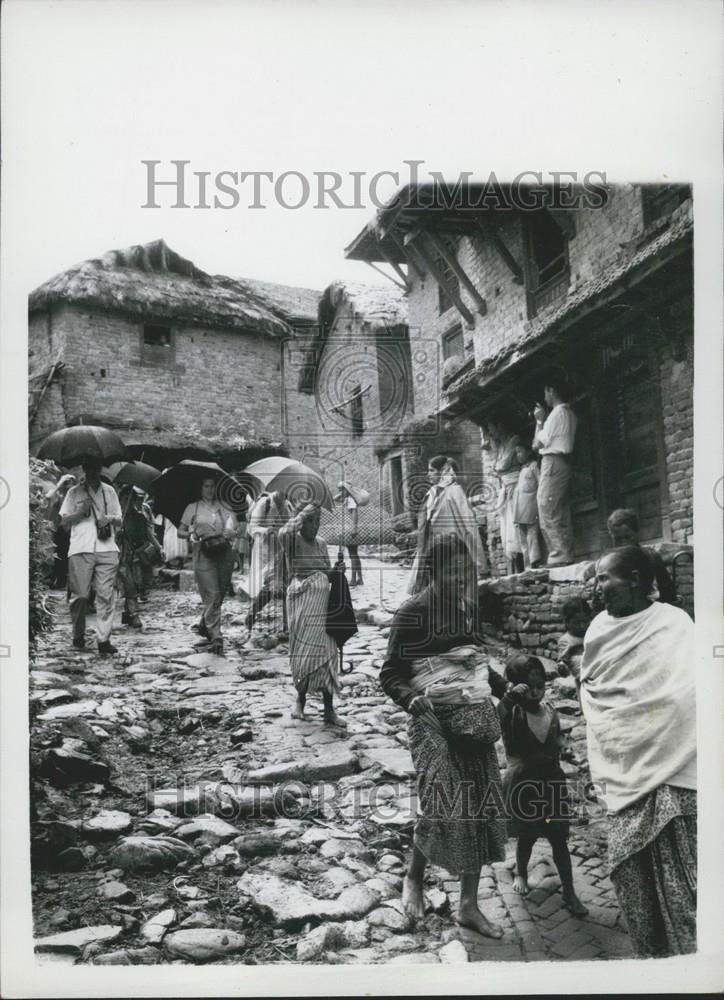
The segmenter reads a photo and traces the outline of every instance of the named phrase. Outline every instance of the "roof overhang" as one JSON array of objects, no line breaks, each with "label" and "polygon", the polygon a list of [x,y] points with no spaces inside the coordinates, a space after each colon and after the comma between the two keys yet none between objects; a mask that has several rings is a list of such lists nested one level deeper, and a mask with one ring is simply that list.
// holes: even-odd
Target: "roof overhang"
[{"label": "roof overhang", "polygon": [[640,317],[643,325],[657,315],[654,310],[683,293],[692,291],[693,270],[681,265],[687,256],[691,262],[692,232],[690,224],[685,224],[639,250],[628,268],[608,282],[602,280],[594,291],[556,316],[531,323],[528,335],[493,358],[487,359],[471,371],[461,370],[444,386],[445,400],[437,414],[445,419],[470,418],[492,412],[507,397],[519,397],[523,384],[530,381],[547,369],[562,364],[575,352],[590,353],[591,348],[606,341],[617,329]]},{"label": "roof overhang", "polygon": [[[379,209],[376,216],[358,235],[345,250],[345,256],[349,259],[366,261],[407,263],[405,247],[419,230],[462,236],[480,236],[480,224],[503,212],[511,214],[519,210],[511,184],[465,183],[459,181],[453,184],[439,183],[408,185],[402,188],[386,205]],[[531,199],[539,201],[541,206],[554,207],[554,189],[550,184],[527,188]]]}]

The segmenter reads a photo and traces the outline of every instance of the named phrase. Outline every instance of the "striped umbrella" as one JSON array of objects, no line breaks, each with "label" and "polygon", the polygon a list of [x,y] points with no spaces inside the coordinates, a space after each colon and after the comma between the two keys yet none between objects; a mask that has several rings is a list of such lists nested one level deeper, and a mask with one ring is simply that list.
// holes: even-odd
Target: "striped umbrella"
[{"label": "striped umbrella", "polygon": [[331,493],[324,479],[317,471],[302,463],[282,456],[272,456],[256,461],[237,474],[237,479],[243,484],[247,482],[260,484],[262,489],[268,492],[280,491],[295,507],[312,501],[331,511],[334,506]]}]

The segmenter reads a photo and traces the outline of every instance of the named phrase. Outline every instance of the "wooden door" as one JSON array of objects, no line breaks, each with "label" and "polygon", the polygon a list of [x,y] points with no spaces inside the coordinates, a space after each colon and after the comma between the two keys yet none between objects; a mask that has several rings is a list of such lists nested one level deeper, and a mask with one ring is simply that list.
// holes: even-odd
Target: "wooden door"
[{"label": "wooden door", "polygon": [[622,350],[606,374],[603,396],[605,403],[601,415],[601,438],[607,453],[604,457],[607,482],[602,492],[605,498],[606,516],[617,507],[633,508],[639,517],[641,542],[670,538],[663,430],[663,418],[655,350],[643,347]]}]

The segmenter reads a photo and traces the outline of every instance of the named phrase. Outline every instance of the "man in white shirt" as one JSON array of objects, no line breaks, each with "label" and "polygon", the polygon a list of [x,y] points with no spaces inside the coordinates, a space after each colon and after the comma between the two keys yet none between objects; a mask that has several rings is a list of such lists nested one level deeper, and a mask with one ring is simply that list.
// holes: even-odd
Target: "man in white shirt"
[{"label": "man in white shirt", "polygon": [[544,397],[550,413],[538,402],[534,411],[536,429],[532,446],[541,456],[541,472],[537,494],[540,527],[548,550],[547,566],[567,565],[573,561],[573,531],[570,496],[572,473],[572,453],[574,448],[577,419],[567,402],[567,390],[563,378],[552,376],[547,380],[544,390]]},{"label": "man in white shirt", "polygon": [[71,593],[70,608],[73,627],[73,646],[77,649],[85,649],[85,622],[87,601],[92,586],[96,595],[96,631],[99,654],[106,655],[117,652],[110,642],[115,600],[115,586],[119,555],[114,533],[122,524],[122,513],[118,497],[113,487],[102,482],[100,478],[101,463],[90,459],[83,463],[84,481],[69,490],[60,509],[61,520],[64,527],[70,529],[69,563],[68,580]]}]

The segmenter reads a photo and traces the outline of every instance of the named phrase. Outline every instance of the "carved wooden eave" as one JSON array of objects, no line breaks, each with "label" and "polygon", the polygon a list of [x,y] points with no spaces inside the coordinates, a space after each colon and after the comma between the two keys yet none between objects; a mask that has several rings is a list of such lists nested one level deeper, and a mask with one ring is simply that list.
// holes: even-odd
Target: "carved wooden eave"
[{"label": "carved wooden eave", "polygon": [[434,248],[443,258],[462,284],[467,290],[477,305],[477,310],[481,316],[485,316],[487,312],[487,303],[460,263],[455,252],[449,246],[443,237],[432,232],[424,233]]},{"label": "carved wooden eave", "polygon": [[524,284],[524,275],[521,267],[510,252],[500,236],[493,221],[484,221],[478,218],[477,223],[479,233],[484,241],[489,243],[493,246],[500,257],[512,274],[514,283],[520,285]]},{"label": "carved wooden eave", "polygon": [[404,244],[408,251],[414,252],[421,258],[426,269],[431,273],[438,284],[453,303],[458,312],[465,321],[469,328],[475,328],[475,318],[463,301],[458,292],[446,279],[434,256],[429,251],[425,244],[424,236],[421,230],[415,230],[405,236]]}]

